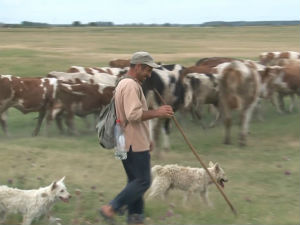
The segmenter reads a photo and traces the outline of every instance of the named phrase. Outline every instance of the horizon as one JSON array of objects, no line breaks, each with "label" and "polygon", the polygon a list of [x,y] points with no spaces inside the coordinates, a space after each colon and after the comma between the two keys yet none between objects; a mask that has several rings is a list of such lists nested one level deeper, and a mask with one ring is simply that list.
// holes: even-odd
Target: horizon
[{"label": "horizon", "polygon": [[[248,21],[244,20],[234,21],[223,21],[219,20],[217,21],[205,21],[201,23],[171,23],[167,22],[163,23],[135,23],[137,22],[118,24],[114,23],[111,21],[90,21],[86,23],[81,23],[81,25],[86,25],[90,23],[113,23],[114,26],[132,24],[136,24],[153,25],[151,24],[158,25],[168,24],[175,25],[200,25],[208,23],[231,23],[235,23],[239,22],[244,23],[254,23],[267,22],[265,23],[272,22],[270,23],[275,22],[299,22],[300,25],[300,20],[265,20],[267,21],[262,20]],[[71,23],[58,23],[56,24],[52,23],[48,23],[41,21],[42,22],[24,20],[18,23],[5,23],[1,21],[0,20],[0,24],[12,25],[17,24],[15,25],[21,24],[24,22],[34,23],[38,24],[57,25],[71,25],[75,22],[77,22],[77,21],[72,21]],[[78,21],[78,22],[80,22],[82,21]]]}]

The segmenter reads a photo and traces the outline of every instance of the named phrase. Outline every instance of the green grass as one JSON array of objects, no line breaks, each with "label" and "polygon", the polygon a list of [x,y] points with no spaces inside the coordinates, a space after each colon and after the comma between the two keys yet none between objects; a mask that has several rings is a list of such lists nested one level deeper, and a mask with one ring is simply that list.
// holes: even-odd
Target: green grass
[{"label": "green grass", "polygon": [[[229,180],[224,189],[228,197],[238,212],[238,217],[235,217],[217,189],[212,185],[210,189],[210,198],[214,205],[213,209],[207,209],[196,195],[185,208],[182,204],[183,193],[179,191],[171,192],[167,201],[152,200],[146,201],[146,215],[148,224],[299,224],[299,185],[299,146],[299,113],[279,115],[267,101],[264,105],[264,123],[255,119],[251,122],[247,148],[240,148],[237,143],[238,127],[237,121],[232,130],[233,146],[222,145],[224,130],[222,124],[214,128],[203,130],[198,121],[191,120],[190,116],[177,114],[177,117],[188,137],[206,164],[210,161],[219,162],[227,174]],[[257,59],[259,53],[265,51],[298,50],[299,38],[299,26],[284,27],[199,28],[60,28],[38,29],[0,29],[0,74],[9,74],[23,76],[42,76],[53,70],[64,71],[73,65],[92,66],[106,66],[109,60],[117,57],[128,58],[134,51],[143,49],[152,53],[157,61],[187,65],[191,65],[201,57],[218,56],[225,56]],[[96,133],[88,131],[83,122],[77,118],[76,123],[81,135],[77,136],[59,135],[54,123],[50,128],[48,137],[42,127],[40,136],[32,138],[31,134],[36,123],[37,114],[33,113],[24,115],[15,109],[10,109],[8,116],[9,137],[4,137],[0,130],[0,184],[26,189],[49,185],[54,180],[66,176],[66,184],[73,197],[68,205],[59,201],[52,210],[55,216],[63,219],[63,224],[104,224],[97,213],[97,209],[103,204],[109,201],[119,192],[126,182],[125,175],[120,162],[115,160],[111,151],[101,149],[97,142]],[[152,159],[152,165],[173,163],[195,167],[201,166],[186,145],[183,138],[173,124],[171,136],[171,152],[163,154],[162,159]],[[18,225],[21,219],[19,215],[10,215],[5,225]],[[118,217],[119,224],[125,224],[125,216]],[[44,220],[33,223],[41,225],[48,223]],[[81,195],[74,194],[77,189],[81,189]],[[212,118],[207,116],[206,123]]]}]

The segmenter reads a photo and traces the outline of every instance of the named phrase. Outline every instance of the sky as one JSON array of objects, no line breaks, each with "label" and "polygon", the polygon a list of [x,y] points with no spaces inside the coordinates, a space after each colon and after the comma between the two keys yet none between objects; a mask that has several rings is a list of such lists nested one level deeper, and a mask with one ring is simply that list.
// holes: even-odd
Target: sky
[{"label": "sky", "polygon": [[70,24],[75,21],[79,21],[83,24],[91,22],[112,22],[115,24],[138,23],[150,24],[154,23],[159,24],[166,23],[189,24],[198,24],[211,21],[263,21],[286,20],[300,20],[300,0],[79,0],[0,0],[0,23],[21,23],[22,21],[41,22],[53,24]]}]

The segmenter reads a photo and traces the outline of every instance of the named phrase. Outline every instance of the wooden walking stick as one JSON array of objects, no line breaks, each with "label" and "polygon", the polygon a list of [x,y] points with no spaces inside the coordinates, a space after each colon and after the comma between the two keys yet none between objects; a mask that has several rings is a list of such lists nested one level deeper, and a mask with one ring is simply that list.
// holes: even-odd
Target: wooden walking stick
[{"label": "wooden walking stick", "polygon": [[[218,184],[205,165],[198,154],[195,149],[187,138],[183,130],[177,121],[174,115],[172,118],[176,126],[182,135],[187,144],[190,148],[197,159],[208,174],[211,179],[214,183],[224,198],[231,209],[235,216],[237,216],[237,213],[235,209],[227,197],[222,189]],[[167,104],[166,103],[157,90],[154,87],[154,91],[159,98],[162,103],[165,104]]]}]

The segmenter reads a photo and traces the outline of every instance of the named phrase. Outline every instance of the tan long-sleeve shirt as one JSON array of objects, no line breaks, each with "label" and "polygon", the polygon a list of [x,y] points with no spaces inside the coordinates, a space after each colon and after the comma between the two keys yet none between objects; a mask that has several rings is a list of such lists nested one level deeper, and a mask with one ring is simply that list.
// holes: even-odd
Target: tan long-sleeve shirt
[{"label": "tan long-sleeve shirt", "polygon": [[124,130],[126,146],[127,152],[131,145],[132,151],[137,152],[146,151],[150,149],[150,140],[149,125],[149,121],[142,121],[142,117],[143,111],[147,111],[148,109],[145,97],[142,90],[141,86],[138,81],[128,78],[120,81],[116,88],[115,97],[115,102],[117,118],[120,120]]}]

